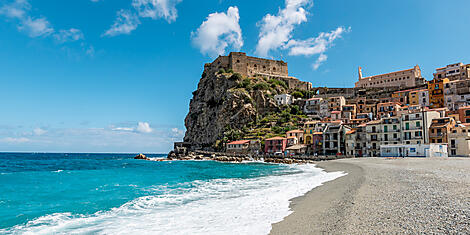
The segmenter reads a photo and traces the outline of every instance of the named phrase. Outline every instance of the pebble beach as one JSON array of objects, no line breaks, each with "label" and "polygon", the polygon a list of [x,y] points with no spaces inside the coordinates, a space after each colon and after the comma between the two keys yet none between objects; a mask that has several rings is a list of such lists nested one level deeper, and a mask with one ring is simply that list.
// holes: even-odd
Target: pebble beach
[{"label": "pebble beach", "polygon": [[273,225],[271,234],[470,234],[470,159],[460,158],[417,158],[395,159],[371,158],[359,158],[357,159],[344,159],[326,162],[322,162],[317,165],[329,172],[342,171],[349,174],[314,189],[305,195],[291,201],[291,208],[294,212],[280,222]]}]

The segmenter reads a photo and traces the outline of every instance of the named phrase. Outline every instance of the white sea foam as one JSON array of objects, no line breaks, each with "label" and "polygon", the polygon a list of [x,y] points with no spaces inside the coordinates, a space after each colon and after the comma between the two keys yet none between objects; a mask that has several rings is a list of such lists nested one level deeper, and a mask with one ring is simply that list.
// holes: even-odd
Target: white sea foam
[{"label": "white sea foam", "polygon": [[43,234],[133,234],[265,234],[269,233],[272,223],[278,222],[291,213],[289,206],[290,199],[303,195],[313,188],[346,174],[339,172],[327,173],[322,170],[311,165],[300,165],[298,166],[289,166],[300,172],[296,174],[279,175],[248,179],[221,179],[206,181],[195,181],[190,183],[192,187],[184,187],[180,189],[167,189],[163,195],[141,197],[111,210],[98,212],[89,216],[60,213],[44,216],[29,222],[25,225],[20,225],[1,231],[0,233]]}]

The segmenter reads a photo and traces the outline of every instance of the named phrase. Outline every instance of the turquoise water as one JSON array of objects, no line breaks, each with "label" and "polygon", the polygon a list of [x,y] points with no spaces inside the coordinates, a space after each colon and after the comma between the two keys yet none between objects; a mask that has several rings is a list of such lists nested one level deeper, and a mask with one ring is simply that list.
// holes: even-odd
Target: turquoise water
[{"label": "turquoise water", "polygon": [[[292,197],[301,195],[315,186],[339,176],[324,172],[312,166],[293,166],[258,163],[235,164],[206,161],[179,161],[163,162],[136,160],[132,159],[133,155],[112,154],[37,154],[4,153],[0,155],[0,233],[93,233],[112,234],[139,231],[143,233],[218,233],[227,229],[234,220],[248,221],[247,217],[254,216],[263,220],[266,225],[252,224],[247,223],[239,232],[255,231],[265,233],[272,220],[278,220],[288,214],[288,200]],[[208,227],[211,221],[231,221],[213,231]],[[151,157],[162,157],[162,155],[147,155]],[[262,199],[261,205],[254,200]]]}]

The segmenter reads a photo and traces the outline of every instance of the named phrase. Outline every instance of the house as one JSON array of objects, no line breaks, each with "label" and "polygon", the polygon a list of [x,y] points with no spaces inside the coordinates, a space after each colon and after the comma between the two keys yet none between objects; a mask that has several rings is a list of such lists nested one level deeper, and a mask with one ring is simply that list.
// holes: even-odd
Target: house
[{"label": "house", "polygon": [[329,117],[328,101],[321,98],[311,98],[306,101],[304,108],[304,113],[312,116],[318,119],[323,119],[321,118]]},{"label": "house", "polygon": [[286,133],[286,138],[294,137],[296,138],[298,143],[303,143],[304,131],[302,130],[292,130],[287,132]]},{"label": "house", "polygon": [[370,157],[374,157],[379,156],[380,152],[380,139],[382,120],[375,120],[368,122],[366,125],[366,151],[365,155]]},{"label": "house", "polygon": [[402,145],[382,145],[380,148],[380,156],[383,157],[448,157],[448,152],[446,144],[435,144],[423,145],[425,144],[417,145]]},{"label": "house", "polygon": [[429,91],[426,89],[421,89],[417,90],[414,90],[409,93],[408,101],[409,99],[409,105],[419,105],[419,106],[424,108],[429,106]]},{"label": "house", "polygon": [[345,145],[346,149],[345,151],[347,156],[356,156],[358,155],[356,151],[357,139],[357,131],[353,129],[354,130],[349,131],[345,133]]},{"label": "house", "polygon": [[388,116],[392,117],[397,115],[397,113],[400,109],[401,107],[400,103],[394,102],[387,102],[383,103],[379,103],[377,106],[377,116],[378,118],[382,118]]},{"label": "house", "polygon": [[328,100],[328,107],[330,112],[335,111],[340,111],[342,110],[342,106],[346,105],[346,101],[345,97],[341,96],[337,96],[339,97],[330,97]]},{"label": "house", "polygon": [[282,153],[284,154],[285,151],[287,146],[287,138],[281,137],[272,137],[274,138],[269,138],[265,140],[265,153],[269,154]]},{"label": "house", "polygon": [[334,121],[341,120],[341,111],[332,111],[331,114],[331,120]]},{"label": "house", "polygon": [[226,152],[229,153],[241,153],[250,154],[248,153],[254,154],[258,154],[261,148],[260,141],[258,140],[238,140],[240,141],[235,141],[228,143],[227,144]]},{"label": "house", "polygon": [[412,144],[422,144],[429,143],[429,129],[432,123],[432,120],[435,119],[440,118],[440,113],[436,111],[421,109],[410,109],[401,113],[402,131],[402,143],[407,145]]},{"label": "house", "polygon": [[329,155],[346,154],[345,141],[345,133],[351,130],[351,128],[345,125],[342,125],[341,122],[332,122],[327,125],[327,126],[324,132],[323,133],[323,154],[325,155]]},{"label": "house", "polygon": [[429,103],[429,107],[434,108],[442,108],[445,106],[444,97],[444,87],[449,81],[449,79],[445,78],[443,79],[434,79],[430,81],[428,81]]},{"label": "house", "polygon": [[291,156],[297,156],[306,154],[307,148],[307,146],[306,145],[298,144],[296,145],[291,146],[287,148],[286,149],[286,156],[290,157]]},{"label": "house", "polygon": [[429,129],[429,143],[434,144],[434,143],[441,144],[447,144],[449,141],[448,136],[449,134],[455,126],[455,120],[451,118],[447,117],[434,119],[433,118],[432,123]]},{"label": "house", "polygon": [[297,138],[298,137],[293,136],[285,138],[287,139],[286,145],[288,146],[286,147],[291,147],[291,146],[299,144],[299,142]]},{"label": "house", "polygon": [[470,157],[470,123],[458,123],[454,128],[449,135],[449,156],[456,157]]},{"label": "house", "polygon": [[350,105],[344,105],[342,108],[341,115],[341,119],[345,121],[346,122],[348,122],[353,119],[356,119],[357,110],[356,109],[356,105],[354,104]]},{"label": "house", "polygon": [[292,96],[288,94],[283,94],[279,95],[275,95],[274,98],[278,106],[287,105],[291,105],[294,101],[293,96]]},{"label": "house", "polygon": [[470,106],[464,106],[466,107],[462,107],[458,109],[459,119],[462,123],[470,123]]},{"label": "house", "polygon": [[400,117],[396,116],[392,117],[386,117],[382,118],[382,122],[380,128],[380,132],[382,132],[378,135],[379,137],[380,145],[397,144],[401,143],[401,126]]}]

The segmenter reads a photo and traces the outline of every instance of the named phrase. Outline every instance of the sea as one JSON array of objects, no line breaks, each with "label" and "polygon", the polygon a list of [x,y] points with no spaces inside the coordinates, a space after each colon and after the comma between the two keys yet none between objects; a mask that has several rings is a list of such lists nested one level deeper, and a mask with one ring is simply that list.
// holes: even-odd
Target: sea
[{"label": "sea", "polygon": [[[149,161],[132,159],[136,154],[33,153],[0,153],[0,234],[268,234],[272,224],[281,221],[292,212],[289,207],[290,200],[303,195],[312,189],[344,175],[341,171],[328,173],[313,165],[296,165],[268,164],[260,162],[230,163],[223,163],[211,161]],[[165,158],[165,155],[148,154],[151,159]]]}]

